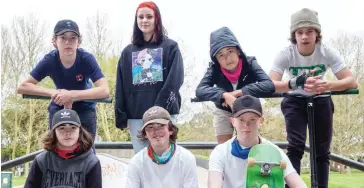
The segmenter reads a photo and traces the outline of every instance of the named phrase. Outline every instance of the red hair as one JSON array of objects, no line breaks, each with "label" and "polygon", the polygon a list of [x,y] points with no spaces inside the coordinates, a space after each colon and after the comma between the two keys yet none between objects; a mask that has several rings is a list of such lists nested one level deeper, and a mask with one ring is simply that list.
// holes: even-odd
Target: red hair
[{"label": "red hair", "polygon": [[153,37],[152,41],[155,42],[159,39],[158,38],[157,33],[160,33],[161,31],[161,18],[159,10],[157,6],[154,2],[151,1],[140,3],[136,11],[135,15],[137,16],[137,13],[140,8],[149,8],[153,10],[155,17],[155,29],[154,33],[152,37]]}]

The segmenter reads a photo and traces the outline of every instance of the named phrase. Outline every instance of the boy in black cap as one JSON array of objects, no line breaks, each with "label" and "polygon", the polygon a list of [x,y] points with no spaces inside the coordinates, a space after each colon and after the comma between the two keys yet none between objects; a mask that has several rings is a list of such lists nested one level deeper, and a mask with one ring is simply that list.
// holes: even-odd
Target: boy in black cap
[{"label": "boy in black cap", "polygon": [[[245,95],[235,100],[233,104],[231,121],[233,126],[236,130],[236,136],[222,144],[215,147],[210,156],[209,164],[208,183],[208,188],[220,188],[224,187],[231,188],[246,188],[247,158],[251,147],[261,143],[274,144],[259,136],[258,130],[264,119],[262,115],[262,107],[259,99],[249,95]],[[301,188],[307,187],[293,167],[286,154],[281,149],[274,145],[280,152],[287,165],[286,169],[284,171],[284,177],[285,181],[290,187]]]},{"label": "boy in black cap", "polygon": [[[78,48],[81,43],[81,36],[78,25],[73,20],[60,20],[55,26],[52,40],[53,44],[56,49],[45,55],[31,72],[29,77],[18,86],[17,93],[21,94],[25,94],[45,96],[49,96],[53,99],[49,106],[49,127],[54,113],[64,108],[71,108],[77,112],[80,118],[82,124],[94,137],[96,133],[97,118],[96,114],[95,103],[80,101],[86,99],[90,99],[105,98],[109,96],[109,89],[108,84],[94,56],[82,49]],[[56,89],[44,88],[36,84],[48,76],[54,81]],[[92,87],[91,79],[96,87]]]}]

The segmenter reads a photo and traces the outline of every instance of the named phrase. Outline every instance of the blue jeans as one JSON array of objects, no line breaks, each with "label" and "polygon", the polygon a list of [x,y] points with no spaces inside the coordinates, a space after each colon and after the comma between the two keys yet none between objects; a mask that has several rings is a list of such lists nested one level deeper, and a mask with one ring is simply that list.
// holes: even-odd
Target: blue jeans
[{"label": "blue jeans", "polygon": [[[130,134],[133,147],[135,154],[137,153],[145,147],[146,147],[150,144],[149,143],[148,141],[145,141],[145,142],[136,137],[141,133],[139,132],[143,125],[142,120],[143,119],[128,119],[128,122],[127,122],[129,130],[129,134]],[[176,115],[172,115],[171,118],[172,123],[175,124],[176,124]]]},{"label": "blue jeans", "polygon": [[[80,119],[82,127],[85,128],[92,136],[94,142],[95,140],[97,125],[97,116],[96,109],[88,109],[81,112],[77,112],[78,115]],[[49,129],[53,128],[52,127],[52,123],[53,115],[58,111],[62,109],[55,107],[49,107]],[[95,154],[95,146],[94,143],[92,148]]]}]

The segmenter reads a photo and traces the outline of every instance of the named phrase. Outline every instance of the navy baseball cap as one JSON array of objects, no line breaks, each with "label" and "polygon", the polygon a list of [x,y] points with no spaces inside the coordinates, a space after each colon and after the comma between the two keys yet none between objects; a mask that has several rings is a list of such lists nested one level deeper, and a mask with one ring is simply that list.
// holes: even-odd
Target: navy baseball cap
[{"label": "navy baseball cap", "polygon": [[59,21],[58,21],[54,29],[54,35],[60,35],[66,32],[73,32],[79,36],[80,36],[79,28],[75,21],[69,20],[61,20]]}]

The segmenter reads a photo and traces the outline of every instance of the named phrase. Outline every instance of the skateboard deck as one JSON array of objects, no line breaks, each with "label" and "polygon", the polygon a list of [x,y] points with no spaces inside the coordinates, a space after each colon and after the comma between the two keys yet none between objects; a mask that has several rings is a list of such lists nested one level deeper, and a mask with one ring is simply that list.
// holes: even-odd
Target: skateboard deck
[{"label": "skateboard deck", "polygon": [[284,188],[284,172],[283,172],[286,167],[286,163],[282,159],[281,154],[277,147],[273,145],[269,144],[259,144],[252,147],[248,155],[248,164],[247,171],[246,188]]}]

